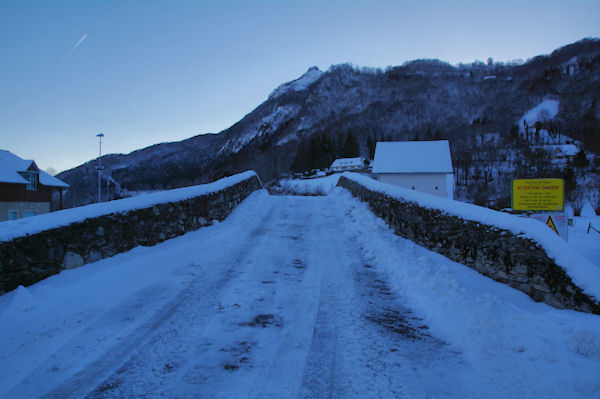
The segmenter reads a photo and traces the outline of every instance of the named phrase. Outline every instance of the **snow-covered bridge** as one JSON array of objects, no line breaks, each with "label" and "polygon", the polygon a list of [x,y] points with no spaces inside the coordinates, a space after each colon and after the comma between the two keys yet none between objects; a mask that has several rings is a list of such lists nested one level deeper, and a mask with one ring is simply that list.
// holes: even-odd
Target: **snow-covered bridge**
[{"label": "snow-covered bridge", "polygon": [[396,235],[363,204],[339,187],[326,197],[269,196],[263,189],[252,194],[224,221],[150,247],[142,247],[53,276],[27,288],[21,287],[0,297],[0,398],[44,397],[168,397],[173,398],[224,397],[286,398],[291,397],[455,397],[466,398],[547,397],[587,397],[600,395],[600,318],[595,315],[559,309],[535,302],[521,292],[498,283]]}]

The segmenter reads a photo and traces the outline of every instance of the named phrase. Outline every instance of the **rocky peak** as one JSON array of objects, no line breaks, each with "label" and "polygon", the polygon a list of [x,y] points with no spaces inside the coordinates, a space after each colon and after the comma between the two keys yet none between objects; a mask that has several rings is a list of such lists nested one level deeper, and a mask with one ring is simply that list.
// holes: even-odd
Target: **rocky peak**
[{"label": "rocky peak", "polygon": [[303,74],[300,78],[283,84],[278,87],[270,94],[269,99],[273,99],[280,96],[285,93],[292,91],[303,91],[308,89],[310,85],[311,85],[320,79],[323,73],[317,66],[314,66],[309,68],[307,72]]}]

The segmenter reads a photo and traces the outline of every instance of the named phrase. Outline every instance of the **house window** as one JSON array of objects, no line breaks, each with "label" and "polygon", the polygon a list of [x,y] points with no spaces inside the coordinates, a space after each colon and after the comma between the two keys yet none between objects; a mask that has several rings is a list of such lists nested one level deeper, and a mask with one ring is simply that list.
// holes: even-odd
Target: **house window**
[{"label": "house window", "polygon": [[29,211],[24,211],[23,215],[25,216],[23,217],[27,217],[36,216],[38,213],[38,211],[34,210],[27,210]]},{"label": "house window", "polygon": [[8,219],[9,220],[14,220],[18,219],[18,210],[9,210]]},{"label": "house window", "polygon": [[26,176],[28,182],[27,185],[27,190],[36,190],[37,188],[37,173],[33,172],[28,172]]}]

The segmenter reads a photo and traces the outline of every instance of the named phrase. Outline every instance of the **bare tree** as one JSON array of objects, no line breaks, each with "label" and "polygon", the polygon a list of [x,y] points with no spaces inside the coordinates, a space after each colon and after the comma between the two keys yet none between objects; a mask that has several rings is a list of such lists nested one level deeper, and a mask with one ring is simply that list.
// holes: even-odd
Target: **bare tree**
[{"label": "bare tree", "polygon": [[588,191],[588,197],[587,197],[594,210],[596,214],[596,215],[600,215],[600,185],[598,185],[591,187]]},{"label": "bare tree", "polygon": [[570,202],[573,209],[574,215],[575,216],[581,216],[581,211],[583,206],[584,192],[580,187],[577,187],[568,194],[568,199]]}]

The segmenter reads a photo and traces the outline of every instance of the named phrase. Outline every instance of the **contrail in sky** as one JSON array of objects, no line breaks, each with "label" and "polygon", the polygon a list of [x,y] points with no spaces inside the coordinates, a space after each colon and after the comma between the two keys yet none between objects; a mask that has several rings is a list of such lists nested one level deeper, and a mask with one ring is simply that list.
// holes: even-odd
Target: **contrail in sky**
[{"label": "contrail in sky", "polygon": [[74,46],[70,51],[68,55],[70,55],[81,43],[86,37],[87,35],[87,33],[85,33]]}]

